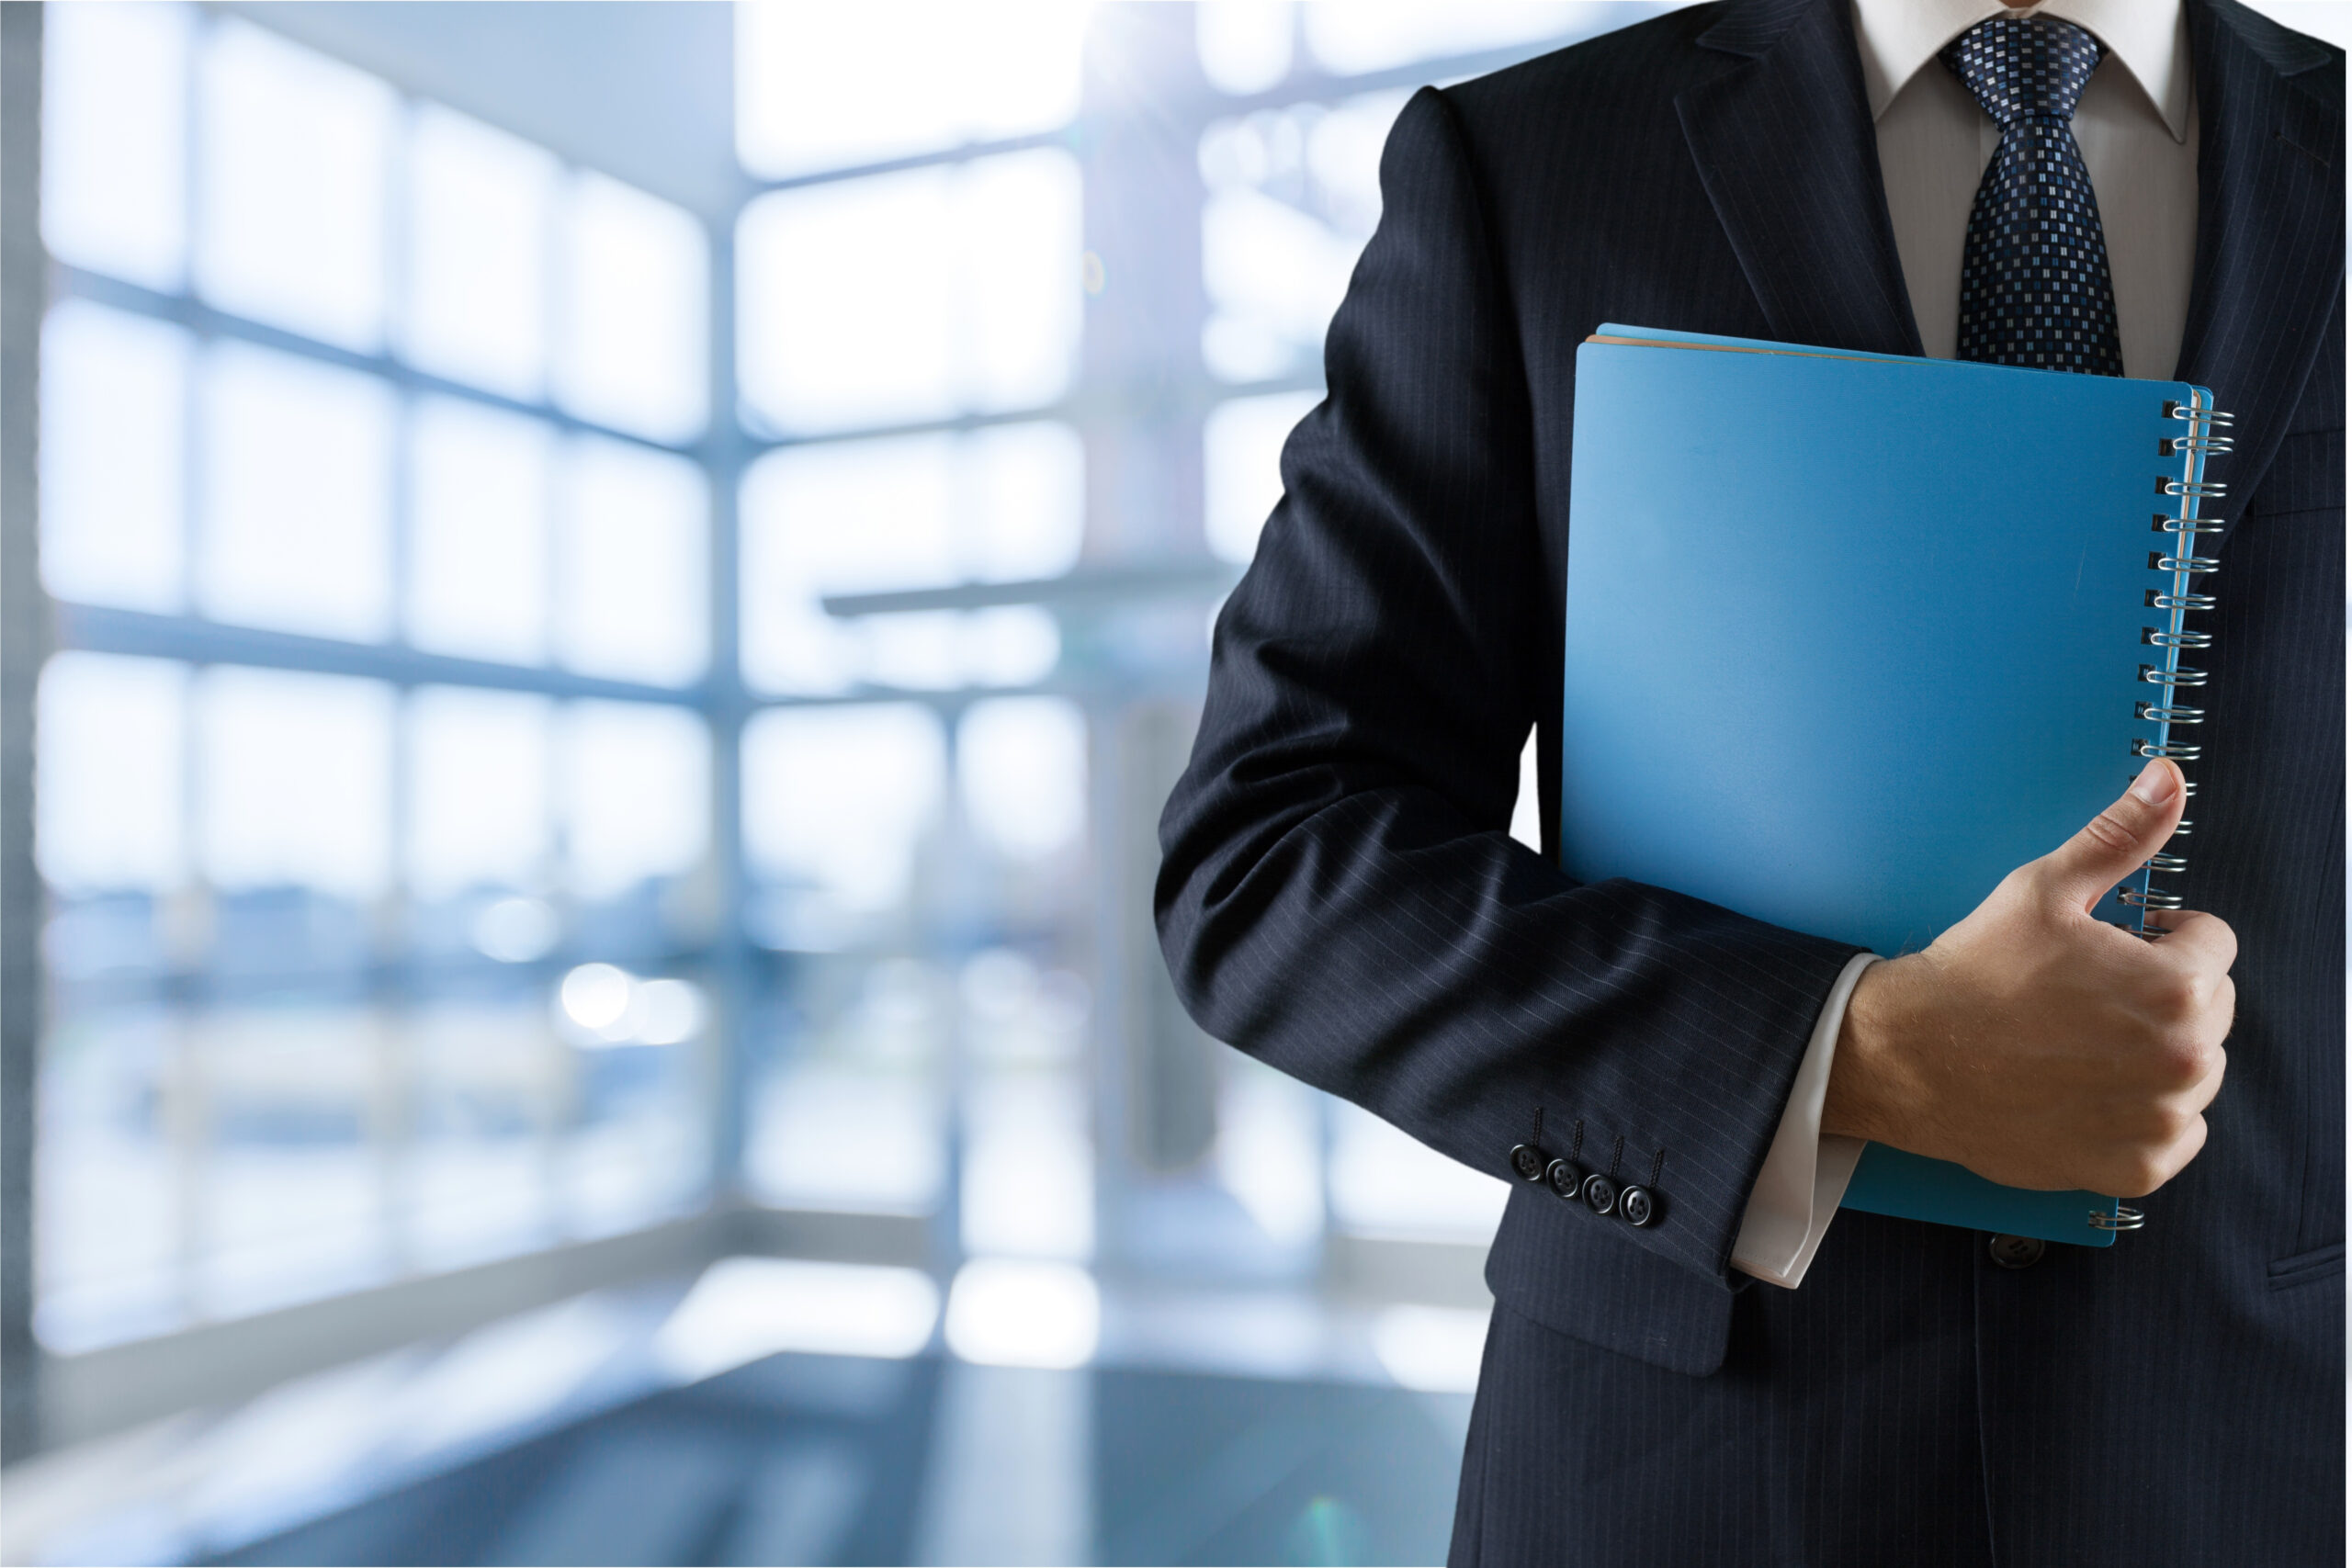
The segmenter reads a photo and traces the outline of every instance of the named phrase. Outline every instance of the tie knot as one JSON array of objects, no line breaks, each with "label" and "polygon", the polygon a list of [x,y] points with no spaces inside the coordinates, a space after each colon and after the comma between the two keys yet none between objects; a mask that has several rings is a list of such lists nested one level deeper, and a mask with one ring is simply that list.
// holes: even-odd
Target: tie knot
[{"label": "tie knot", "polygon": [[1955,39],[1939,58],[1963,83],[1989,116],[2004,128],[2019,119],[2071,120],[2081,92],[2106,51],[2098,40],[2080,27],[2051,17],[1990,17]]}]

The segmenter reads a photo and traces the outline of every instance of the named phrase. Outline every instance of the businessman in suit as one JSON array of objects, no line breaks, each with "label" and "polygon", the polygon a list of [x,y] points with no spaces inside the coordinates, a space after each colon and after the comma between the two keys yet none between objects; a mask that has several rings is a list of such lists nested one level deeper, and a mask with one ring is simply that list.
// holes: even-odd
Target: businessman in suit
[{"label": "businessman in suit", "polygon": [[[1455,1562],[2048,1564],[2335,1562],[2343,1555],[2343,54],[2225,0],[2052,0],[2028,15],[1973,0],[1730,0],[1683,11],[1409,102],[1384,156],[1385,215],[1329,335],[1328,395],[1284,449],[1284,495],[1220,622],[1200,738],[1164,818],[1158,917],[1177,987],[1205,1029],[1514,1185],[1487,1269],[1497,1302],[1460,1483]],[[2185,913],[2146,946],[2089,920],[2082,906],[2171,839],[2186,804],[2178,773],[2156,763],[2077,838],[2013,876],[1923,954],[1873,956],[1651,886],[1573,884],[1556,866],[1562,626],[1576,344],[1604,320],[1873,351],[2031,363],[2045,338],[2070,344],[2068,371],[2185,378],[2235,414],[2211,635]],[[2097,1251],[1835,1210],[1834,1155],[1862,1137],[1958,1161],[2014,1184],[2147,1193],[2148,1227]],[[1519,752],[1535,728],[1546,855],[1508,838]],[[2004,242],[2020,220],[2073,223],[2056,286]],[[1601,1190],[1543,1179],[1571,1145]],[[1987,471],[2000,463],[1998,411],[1985,411]]]}]

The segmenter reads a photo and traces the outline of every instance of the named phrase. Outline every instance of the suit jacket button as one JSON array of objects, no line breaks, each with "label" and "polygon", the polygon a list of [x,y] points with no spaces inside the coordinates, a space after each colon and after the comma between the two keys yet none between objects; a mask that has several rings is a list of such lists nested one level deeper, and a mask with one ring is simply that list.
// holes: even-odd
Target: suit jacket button
[{"label": "suit jacket button", "polygon": [[1595,1213],[1605,1215],[1611,1213],[1617,1204],[1619,1198],[1619,1189],[1609,1178],[1595,1172],[1585,1179],[1582,1191],[1585,1201]]},{"label": "suit jacket button", "polygon": [[1547,1163],[1544,1152],[1532,1145],[1520,1144],[1511,1149],[1509,1157],[1510,1168],[1519,1179],[1532,1183],[1544,1180]]},{"label": "suit jacket button", "polygon": [[1993,1263],[2007,1269],[2021,1269],[2030,1268],[2041,1261],[2046,1250],[2044,1242],[2041,1238],[1997,1234],[1990,1238],[1988,1248]]},{"label": "suit jacket button", "polygon": [[1564,1158],[1552,1160],[1544,1174],[1544,1180],[1557,1197],[1573,1200],[1580,1192],[1582,1179],[1581,1174],[1574,1165]]},{"label": "suit jacket button", "polygon": [[1628,1185],[1618,1194],[1617,1207],[1621,1217],[1627,1223],[1636,1227],[1646,1226],[1656,1216],[1657,1205],[1650,1190],[1639,1185]]}]

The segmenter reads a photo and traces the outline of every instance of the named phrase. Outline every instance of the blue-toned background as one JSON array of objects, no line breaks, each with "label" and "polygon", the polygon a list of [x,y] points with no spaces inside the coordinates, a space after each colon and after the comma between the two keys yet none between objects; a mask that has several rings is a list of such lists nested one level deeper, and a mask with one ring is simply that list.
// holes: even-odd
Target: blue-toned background
[{"label": "blue-toned background", "polygon": [[[6,378],[17,478],[0,566],[45,590],[46,627],[18,620],[6,655],[38,696],[0,715],[0,757],[32,750],[38,895],[5,911],[41,984],[7,1003],[8,1050],[36,1056],[35,1139],[13,1141],[8,1201],[3,1556],[8,1562],[1413,1562],[1441,1557],[1487,1303],[1477,1271],[1502,1188],[1201,1036],[1174,1004],[1148,921],[1155,817],[1191,740],[1212,617],[1276,494],[1279,442],[1320,393],[1320,337],[1378,214],[1377,153],[1408,94],[1670,8],[1652,4],[299,4],[7,6],[6,200],[40,220],[12,240]],[[2296,25],[2341,33],[2345,6],[2280,6]]]}]

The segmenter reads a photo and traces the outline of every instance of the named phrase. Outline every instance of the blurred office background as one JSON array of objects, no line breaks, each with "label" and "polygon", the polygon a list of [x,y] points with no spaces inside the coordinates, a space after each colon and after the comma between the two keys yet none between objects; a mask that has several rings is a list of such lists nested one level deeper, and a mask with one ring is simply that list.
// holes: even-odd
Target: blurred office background
[{"label": "blurred office background", "polygon": [[[1157,811],[1191,741],[1214,609],[1250,556],[1285,432],[1320,395],[1320,338],[1378,213],[1377,154],[1407,96],[1669,8],[1647,4],[391,5],[319,3],[5,6],[6,629],[0,757],[38,787],[7,829],[5,1559],[10,1562],[1432,1561],[1442,1557],[1487,1303],[1478,1271],[1502,1187],[1203,1037],[1174,1003],[1148,918]],[[2342,6],[2284,6],[2301,26],[2340,29]]]}]

